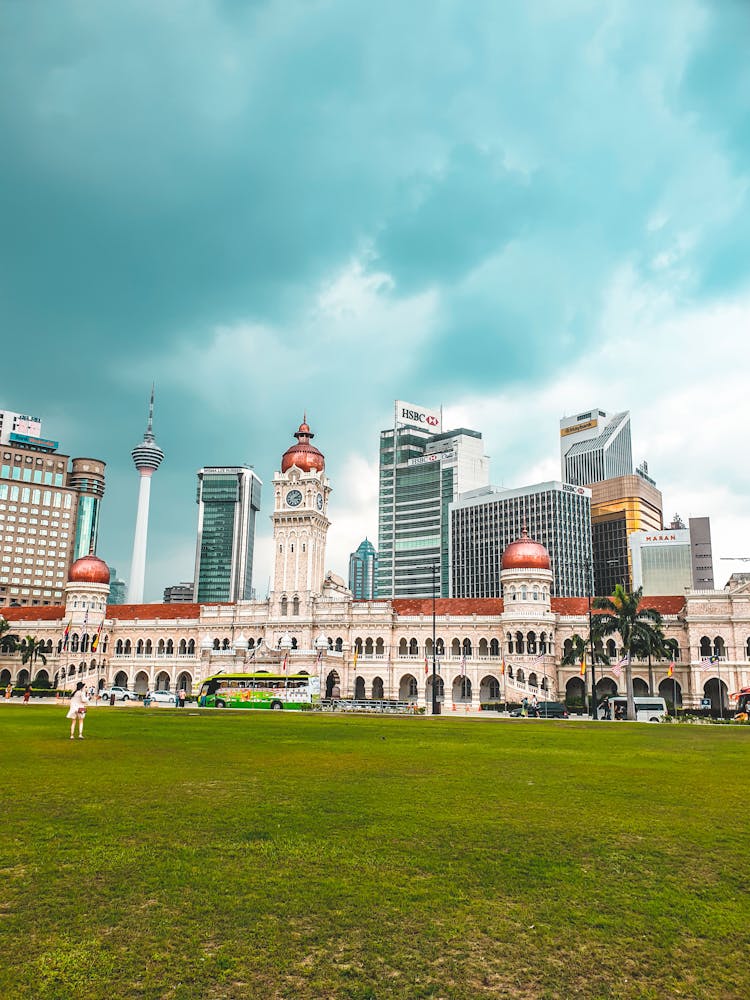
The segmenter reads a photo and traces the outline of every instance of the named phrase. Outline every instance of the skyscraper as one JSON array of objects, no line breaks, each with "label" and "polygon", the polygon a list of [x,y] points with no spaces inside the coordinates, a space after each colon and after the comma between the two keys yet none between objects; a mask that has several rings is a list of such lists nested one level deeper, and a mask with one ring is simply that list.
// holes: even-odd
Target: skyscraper
[{"label": "skyscraper", "polygon": [[152,428],[153,424],[154,388],[152,384],[148,423],[143,441],[133,449],[131,454],[140,478],[137,513],[131,569],[130,573],[129,600],[131,604],[139,604],[143,602],[147,540],[151,477],[159,467],[164,457],[164,453],[156,444]]},{"label": "skyscraper", "polygon": [[621,584],[628,590],[633,589],[631,557],[628,539],[632,532],[641,530],[659,532],[663,522],[662,495],[650,478],[646,478],[642,472],[638,471],[634,474],[621,476],[593,483],[591,487],[591,507],[594,574],[594,593],[599,596],[611,595],[616,584]]},{"label": "skyscraper", "polygon": [[574,485],[588,486],[595,482],[632,474],[633,468],[629,411],[625,411],[611,416],[598,408],[578,414],[574,417],[565,417],[560,422],[561,452],[561,475],[563,481]]},{"label": "skyscraper", "polygon": [[117,578],[117,569],[110,566],[110,579],[108,604],[113,605],[121,605],[126,603],[126,596],[127,586],[125,582]]},{"label": "skyscraper", "polygon": [[57,452],[58,442],[42,437],[40,419],[0,410],[0,537],[3,543],[0,565],[0,605],[39,606],[61,603],[64,595],[64,584],[70,564],[80,555],[87,555],[96,549],[99,506],[104,490],[105,463],[97,459],[75,458],[70,461],[68,456]]},{"label": "skyscraper", "polygon": [[372,542],[365,538],[355,552],[351,553],[349,563],[349,587],[355,599],[370,600],[376,598],[376,577],[378,562],[378,555]]},{"label": "skyscraper", "polygon": [[462,493],[485,486],[489,483],[489,461],[484,454],[481,432],[462,428],[441,433],[442,413],[397,400],[393,428],[381,432],[380,453],[378,566],[376,587],[378,598],[430,597],[433,591],[433,567],[436,568],[437,595],[447,597],[449,592],[449,505]]},{"label": "skyscraper", "polygon": [[200,603],[224,603],[251,599],[255,524],[255,515],[260,510],[261,482],[250,466],[203,467],[198,473],[197,501],[199,509],[194,585],[196,601]]},{"label": "skyscraper", "polygon": [[552,481],[512,490],[489,487],[462,495],[451,507],[451,596],[461,598],[488,598],[501,596],[500,572],[502,555],[507,546],[520,537],[525,527],[529,536],[542,544],[549,554],[553,579],[552,594],[556,597],[587,596],[589,591],[591,552],[591,491],[586,488]]}]

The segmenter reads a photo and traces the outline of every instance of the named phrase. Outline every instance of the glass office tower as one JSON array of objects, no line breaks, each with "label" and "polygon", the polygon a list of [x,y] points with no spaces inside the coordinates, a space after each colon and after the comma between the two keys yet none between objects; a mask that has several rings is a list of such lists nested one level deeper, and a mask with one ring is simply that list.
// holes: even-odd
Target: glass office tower
[{"label": "glass office tower", "polygon": [[376,577],[378,562],[378,556],[373,544],[366,537],[355,552],[351,553],[349,564],[349,587],[355,599],[362,600],[370,600],[376,598]]},{"label": "glass office tower", "polygon": [[[378,598],[432,597],[434,569],[437,596],[449,596],[449,506],[461,493],[487,485],[489,480],[489,462],[483,451],[482,435],[477,431],[461,428],[442,433],[430,432],[429,427],[440,427],[437,416],[427,417],[435,422],[424,427],[416,424],[422,415],[436,412],[397,405],[397,418],[394,428],[381,432],[380,447],[379,518],[377,593]],[[398,416],[407,414],[402,424]]]},{"label": "glass office tower", "polygon": [[205,467],[198,472],[197,500],[199,512],[195,576],[195,600],[200,603],[222,603],[252,599],[252,572],[255,528],[255,515],[260,510],[261,482],[250,466],[233,467]]}]

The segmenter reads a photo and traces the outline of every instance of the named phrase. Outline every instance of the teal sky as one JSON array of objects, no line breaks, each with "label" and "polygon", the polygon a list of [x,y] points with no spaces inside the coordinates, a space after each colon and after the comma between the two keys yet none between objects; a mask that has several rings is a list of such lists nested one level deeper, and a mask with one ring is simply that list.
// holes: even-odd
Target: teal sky
[{"label": "teal sky", "polygon": [[[333,483],[330,567],[343,575],[348,554],[366,534],[376,537],[377,443],[397,397],[446,408],[447,423],[464,423],[484,432],[494,482],[515,486],[558,476],[558,419],[591,406],[632,410],[635,458],[646,458],[665,498],[665,514],[712,516],[715,556],[750,556],[747,447],[750,289],[750,5],[742,0],[568,0],[441,2],[169,0],[6,2],[0,5],[0,308],[4,369],[0,407],[41,415],[45,432],[70,452],[104,458],[109,474],[98,552],[128,575],[138,487],[129,452],[143,434],[151,379],[157,381],[156,435],[167,456],[152,488],[147,597],[158,600],[164,585],[192,577],[196,525],[195,472],[202,464],[252,463],[267,486],[259,528],[257,588],[266,591],[270,479],[306,408]],[[717,581],[743,566],[716,560]]]}]

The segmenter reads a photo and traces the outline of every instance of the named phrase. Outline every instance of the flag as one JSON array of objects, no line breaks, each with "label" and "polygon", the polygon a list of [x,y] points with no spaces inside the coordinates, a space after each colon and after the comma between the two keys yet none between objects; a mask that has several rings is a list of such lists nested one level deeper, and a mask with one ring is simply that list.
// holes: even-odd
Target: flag
[{"label": "flag", "polygon": [[715,663],[719,662],[719,657],[715,655],[712,655],[708,657],[703,657],[701,660],[701,669],[710,669]]},{"label": "flag", "polygon": [[99,627],[92,641],[91,650],[93,653],[97,650],[99,643],[102,629],[103,621],[99,626]]},{"label": "flag", "polygon": [[72,624],[72,616],[66,627],[64,634],[63,645],[63,650],[68,648],[70,632]]},{"label": "flag", "polygon": [[319,649],[317,656],[317,663],[320,664],[322,660],[323,650]]},{"label": "flag", "polygon": [[288,656],[288,652],[284,657],[282,664],[282,669],[285,673],[287,669]]},{"label": "flag", "polygon": [[669,665],[667,676],[669,678],[673,677],[674,673],[674,671],[675,665],[673,660]]},{"label": "flag", "polygon": [[623,667],[628,665],[630,661],[629,656],[625,656],[611,667],[613,673],[618,679],[621,675]]},{"label": "flag", "polygon": [[356,673],[358,656],[358,651],[355,647],[353,663],[353,668]]},{"label": "flag", "polygon": [[424,660],[425,666],[425,674],[426,676],[429,672],[428,662],[428,658],[426,655],[425,658],[425,662]]},{"label": "flag", "polygon": [[501,659],[501,675],[505,675],[506,668],[504,658],[504,654]]},{"label": "flag", "polygon": [[586,667],[585,654],[581,657],[580,666],[580,677],[584,677],[586,673]]}]

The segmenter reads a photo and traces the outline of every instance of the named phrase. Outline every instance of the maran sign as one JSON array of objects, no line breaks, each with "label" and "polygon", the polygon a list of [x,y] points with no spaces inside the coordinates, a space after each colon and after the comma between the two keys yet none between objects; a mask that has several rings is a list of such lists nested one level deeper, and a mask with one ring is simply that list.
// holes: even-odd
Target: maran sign
[{"label": "maran sign", "polygon": [[398,399],[395,403],[395,422],[396,426],[408,425],[421,427],[426,430],[438,433],[442,430],[442,415],[440,410],[427,409]]}]

